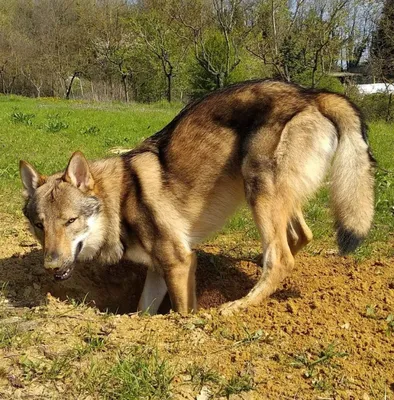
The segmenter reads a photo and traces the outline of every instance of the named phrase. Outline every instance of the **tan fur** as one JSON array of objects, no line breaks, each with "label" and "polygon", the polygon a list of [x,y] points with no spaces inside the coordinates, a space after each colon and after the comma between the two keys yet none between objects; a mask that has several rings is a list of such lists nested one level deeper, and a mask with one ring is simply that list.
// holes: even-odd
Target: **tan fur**
[{"label": "tan fur", "polygon": [[374,212],[373,206],[374,190],[373,176],[370,172],[371,166],[368,159],[368,143],[359,140],[361,126],[361,122],[355,112],[343,98],[336,98],[325,94],[320,96],[318,100],[322,110],[336,120],[339,128],[343,133],[339,142],[339,149],[334,160],[334,165],[332,179],[332,197],[333,209],[336,219],[341,221],[345,227],[354,227],[356,233],[361,236],[365,236],[368,232],[371,225]]},{"label": "tan fur", "polygon": [[[192,248],[219,228],[246,198],[262,238],[262,277],[246,297],[224,306],[223,310],[231,312],[260,302],[274,291],[293,268],[295,255],[312,239],[312,233],[306,224],[301,211],[304,203],[319,187],[330,168],[332,159],[332,201],[338,229],[338,239],[342,252],[350,251],[363,239],[371,224],[373,213],[373,177],[363,125],[356,108],[347,99],[333,94],[308,91],[296,86],[272,81],[256,81],[237,85],[214,93],[186,108],[167,126],[132,151],[110,159],[88,163],[81,153],[74,154],[65,172],[44,179],[27,163],[21,163],[21,177],[28,194],[25,212],[32,225],[43,224],[43,230],[34,229],[42,244],[47,258],[56,255],[55,260],[46,261],[45,266],[62,279],[69,277],[70,265],[81,259],[95,258],[105,263],[115,263],[124,257],[147,266],[149,271],[138,309],[155,313],[168,289],[174,310],[185,313],[197,310],[195,283],[196,259]],[[76,222],[64,222],[79,210]]]}]

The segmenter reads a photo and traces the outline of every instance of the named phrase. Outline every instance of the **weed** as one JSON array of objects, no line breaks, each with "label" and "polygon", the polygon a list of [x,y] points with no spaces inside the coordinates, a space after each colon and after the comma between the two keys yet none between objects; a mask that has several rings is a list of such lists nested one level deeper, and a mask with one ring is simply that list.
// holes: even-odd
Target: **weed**
[{"label": "weed", "polygon": [[249,332],[247,328],[245,327],[244,326],[244,330],[247,336],[233,343],[233,346],[237,346],[241,345],[248,344],[258,341],[264,340],[265,341],[270,341],[271,339],[269,335],[265,333],[260,329],[253,333]]},{"label": "weed", "polygon": [[16,323],[5,323],[7,324],[0,325],[0,349],[2,348],[9,349],[11,348],[16,338],[20,332]]},{"label": "weed", "polygon": [[314,379],[312,379],[312,387],[317,390],[322,391],[326,391],[331,389],[332,387],[332,386],[326,379],[316,378]]},{"label": "weed", "polygon": [[8,374],[7,370],[3,367],[0,367],[0,379],[2,378],[6,378]]},{"label": "weed", "polygon": [[65,378],[71,375],[74,371],[73,364],[77,359],[77,352],[71,348],[70,350],[57,354],[53,355],[50,359],[46,358],[40,359],[33,359],[26,356],[22,357],[19,361],[19,365],[22,371],[22,376],[25,381],[29,381],[39,379],[43,381],[52,381]]},{"label": "weed", "polygon": [[94,336],[92,337],[88,337],[84,338],[84,342],[92,349],[96,351],[102,349],[105,345],[105,338],[100,336]]},{"label": "weed", "polygon": [[372,319],[376,319],[377,317],[377,309],[376,305],[367,305],[366,308],[365,316],[368,318]]},{"label": "weed", "polygon": [[386,334],[388,335],[392,335],[390,334],[394,333],[394,314],[389,314],[386,319],[387,326],[386,330]]},{"label": "weed", "polygon": [[249,374],[235,375],[228,380],[220,376],[218,372],[212,369],[193,364],[188,367],[186,371],[189,374],[194,385],[200,389],[207,384],[211,384],[217,387],[213,391],[217,397],[223,397],[229,398],[233,394],[249,391],[254,389],[254,385],[252,377]]},{"label": "weed", "polygon": [[84,135],[96,135],[100,132],[100,128],[94,125],[91,126],[86,128],[84,128],[79,132]]},{"label": "weed", "polygon": [[51,380],[59,379],[64,377],[70,375],[73,369],[72,366],[72,361],[74,361],[75,357],[74,353],[72,351],[64,354],[60,354],[56,356],[49,364],[49,366],[46,370],[46,379]]},{"label": "weed", "polygon": [[230,378],[227,382],[223,383],[219,395],[224,396],[229,399],[231,395],[240,393],[250,391],[254,389],[254,385],[253,380],[251,376],[247,374],[240,376],[236,375]]},{"label": "weed", "polygon": [[318,353],[318,358],[314,359],[311,359],[311,355],[308,353],[303,353],[298,355],[294,357],[295,361],[291,363],[292,366],[298,368],[303,367],[307,368],[303,375],[307,378],[312,378],[315,373],[315,368],[319,365],[324,365],[336,368],[338,366],[332,361],[336,358],[342,358],[347,356],[347,353],[343,352],[339,352],[335,350],[336,345],[334,343],[330,343],[326,348]]},{"label": "weed", "polygon": [[32,120],[35,116],[34,114],[22,113],[24,112],[18,110],[14,110],[11,115],[10,117],[12,122],[15,124],[21,124],[29,126],[33,125],[32,124]]},{"label": "weed", "polygon": [[62,120],[60,118],[59,114],[53,114],[55,115],[50,115],[46,124],[45,123],[45,128],[47,132],[55,133],[68,128],[68,124]]},{"label": "weed", "polygon": [[90,293],[86,293],[82,299],[74,298],[67,296],[67,302],[72,306],[74,310],[81,310],[79,311],[85,310],[89,307],[90,303],[87,299],[89,294]]},{"label": "weed", "polygon": [[197,318],[196,318],[186,323],[183,327],[188,330],[192,330],[196,328],[203,328],[206,326],[207,322],[205,319]]},{"label": "weed", "polygon": [[193,364],[188,367],[186,372],[191,376],[191,381],[197,386],[201,387],[208,383],[212,383],[216,384],[220,383],[222,379],[219,374],[215,371],[211,369],[207,369],[204,367]]},{"label": "weed", "polygon": [[7,292],[8,282],[0,282],[0,305],[2,300],[3,301],[7,296]]},{"label": "weed", "polygon": [[34,361],[29,358],[25,357],[22,357],[19,361],[19,365],[22,371],[22,376],[24,380],[29,381],[30,381],[38,375],[42,375],[43,374],[44,364],[42,361]]},{"label": "weed", "polygon": [[102,350],[105,346],[106,345],[106,341],[105,337],[100,336],[96,335],[91,335],[93,336],[88,336],[84,337],[83,341],[84,343],[83,345],[77,348],[76,353],[79,358],[87,354],[88,354]]},{"label": "weed", "polygon": [[250,332],[247,327],[243,326],[243,331],[244,329],[245,336],[237,334],[230,333],[225,327],[220,331],[220,335],[225,338],[234,342],[224,348],[238,347],[237,346],[247,345],[256,342],[261,342],[268,343],[272,341],[272,337],[260,329],[254,332]]}]

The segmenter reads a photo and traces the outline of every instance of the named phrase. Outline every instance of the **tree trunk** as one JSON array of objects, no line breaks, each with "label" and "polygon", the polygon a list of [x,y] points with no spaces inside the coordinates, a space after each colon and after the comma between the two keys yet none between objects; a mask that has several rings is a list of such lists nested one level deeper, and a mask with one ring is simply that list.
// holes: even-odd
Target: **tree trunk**
[{"label": "tree trunk", "polygon": [[83,99],[84,95],[84,91],[81,77],[79,80],[80,86],[81,96]]},{"label": "tree trunk", "polygon": [[392,99],[392,95],[394,94],[390,93],[389,96],[389,98],[387,107],[386,122],[392,121],[391,120],[391,111]]},{"label": "tree trunk", "polygon": [[170,104],[172,100],[172,74],[167,74],[167,100]]},{"label": "tree trunk", "polygon": [[14,82],[15,84],[16,77],[14,76],[11,81],[11,82],[8,86],[7,90],[7,94],[13,94]]},{"label": "tree trunk", "polygon": [[218,73],[217,75],[216,73],[216,83],[217,89],[223,88],[224,84],[223,74],[222,73]]},{"label": "tree trunk", "polygon": [[91,91],[91,98],[94,100],[96,100],[94,87],[93,80],[90,81]]},{"label": "tree trunk", "polygon": [[66,97],[67,101],[70,97],[71,92],[73,83],[75,78],[78,76],[78,72],[74,72],[74,73],[67,88],[66,95]]},{"label": "tree trunk", "polygon": [[122,74],[122,81],[124,92],[125,102],[128,103],[129,101],[129,97],[127,83],[127,76],[126,74]]}]

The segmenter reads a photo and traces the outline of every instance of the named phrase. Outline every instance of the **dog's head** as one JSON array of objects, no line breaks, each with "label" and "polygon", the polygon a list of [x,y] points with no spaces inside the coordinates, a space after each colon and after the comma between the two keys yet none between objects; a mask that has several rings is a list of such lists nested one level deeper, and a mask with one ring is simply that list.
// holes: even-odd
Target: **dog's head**
[{"label": "dog's head", "polygon": [[101,212],[102,205],[95,193],[95,183],[87,161],[81,152],[76,152],[72,156],[64,173],[60,173],[46,177],[39,174],[32,165],[24,161],[20,161],[20,173],[25,192],[26,201],[23,211],[29,222],[33,233],[42,244],[44,252],[44,265],[46,269],[54,274],[55,279],[62,280],[70,277],[76,261],[93,258],[98,252],[104,242]]}]

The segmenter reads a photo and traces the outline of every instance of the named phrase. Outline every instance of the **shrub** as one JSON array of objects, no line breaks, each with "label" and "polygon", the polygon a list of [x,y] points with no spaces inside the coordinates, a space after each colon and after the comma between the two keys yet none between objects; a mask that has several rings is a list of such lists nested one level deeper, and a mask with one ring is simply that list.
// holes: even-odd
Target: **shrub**
[{"label": "shrub", "polygon": [[353,93],[349,93],[349,95],[354,102],[360,107],[363,113],[367,120],[382,120],[391,121],[394,117],[394,100],[389,96],[393,96],[383,93],[379,93],[364,95],[357,94]]},{"label": "shrub", "polygon": [[60,119],[60,116],[57,114],[53,114],[55,115],[51,115],[48,117],[48,121],[45,126],[45,127],[48,132],[55,133],[60,131],[61,130],[68,128],[68,124]]},{"label": "shrub", "polygon": [[318,82],[316,86],[318,89],[322,89],[332,91],[334,92],[343,94],[345,89],[341,82],[340,82],[338,78],[332,76],[328,76],[326,75],[321,77]]}]

